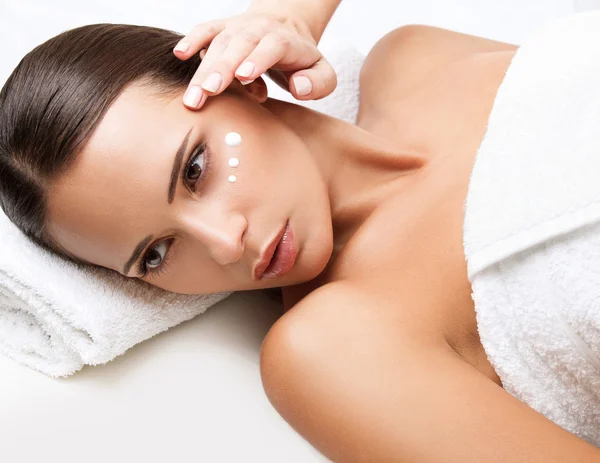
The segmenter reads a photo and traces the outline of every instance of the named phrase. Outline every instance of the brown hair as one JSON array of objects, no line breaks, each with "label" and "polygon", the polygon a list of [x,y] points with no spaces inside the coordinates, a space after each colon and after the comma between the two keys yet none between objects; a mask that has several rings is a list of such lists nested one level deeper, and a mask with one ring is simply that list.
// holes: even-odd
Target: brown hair
[{"label": "brown hair", "polygon": [[66,31],[41,44],[24,56],[7,80],[0,93],[0,205],[7,216],[26,236],[45,249],[77,264],[93,265],[70,254],[46,233],[47,197],[50,184],[70,167],[109,107],[125,88],[135,82],[144,83],[161,95],[187,87],[200,63],[198,54],[184,61],[175,57],[172,50],[183,35],[165,29],[143,26],[119,24],[91,24]]}]

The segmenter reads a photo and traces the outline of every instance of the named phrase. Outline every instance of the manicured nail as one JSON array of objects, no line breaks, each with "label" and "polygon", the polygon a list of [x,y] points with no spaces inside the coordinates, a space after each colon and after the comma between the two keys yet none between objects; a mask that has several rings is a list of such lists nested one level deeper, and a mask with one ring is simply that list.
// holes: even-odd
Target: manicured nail
[{"label": "manicured nail", "polygon": [[209,92],[216,93],[219,89],[221,85],[223,80],[222,76],[219,73],[215,72],[208,76],[202,84],[202,88]]},{"label": "manicured nail", "polygon": [[183,100],[185,105],[191,107],[196,108],[199,104],[203,95],[202,89],[196,85],[191,85],[186,91],[184,95],[184,99]]},{"label": "manicured nail", "polygon": [[310,80],[304,76],[297,76],[293,78],[297,94],[301,96],[308,95],[312,90],[312,84]]},{"label": "manicured nail", "polygon": [[244,63],[240,65],[236,71],[236,75],[240,76],[241,77],[248,77],[251,75],[255,68],[255,64],[252,62],[244,62]]},{"label": "manicured nail", "polygon": [[176,46],[174,49],[175,51],[179,51],[184,53],[188,51],[190,47],[190,45],[189,43],[184,41],[180,41]]}]

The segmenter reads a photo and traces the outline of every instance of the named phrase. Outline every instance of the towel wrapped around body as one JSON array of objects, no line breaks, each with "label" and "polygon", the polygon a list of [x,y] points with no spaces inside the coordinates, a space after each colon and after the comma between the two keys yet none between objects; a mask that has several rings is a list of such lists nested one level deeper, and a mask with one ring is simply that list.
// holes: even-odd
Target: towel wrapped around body
[{"label": "towel wrapped around body", "polygon": [[517,51],[498,90],[485,134],[474,163],[465,204],[464,246],[481,343],[507,391],[559,425],[594,445],[600,446],[600,12],[588,12],[551,22],[533,34]]}]

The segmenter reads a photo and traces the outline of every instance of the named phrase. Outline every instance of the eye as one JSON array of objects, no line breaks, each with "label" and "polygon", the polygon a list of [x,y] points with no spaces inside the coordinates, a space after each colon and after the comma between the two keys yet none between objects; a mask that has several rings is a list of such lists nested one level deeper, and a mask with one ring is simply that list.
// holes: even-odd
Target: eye
[{"label": "eye", "polygon": [[197,180],[200,176],[202,172],[203,167],[202,166],[203,162],[197,162],[205,157],[202,152],[194,157],[188,168],[187,174],[187,178],[193,180]]},{"label": "eye", "polygon": [[163,241],[149,248],[145,254],[140,260],[138,266],[138,274],[140,278],[147,277],[152,278],[160,276],[166,273],[166,269],[173,251],[172,249],[175,242],[174,238],[163,240]]},{"label": "eye", "polygon": [[146,270],[150,270],[158,268],[162,263],[165,257],[166,253],[168,249],[167,242],[163,241],[148,251],[143,260],[144,265]]},{"label": "eye", "polygon": [[[201,177],[200,184],[204,182],[210,170],[210,151],[207,147],[206,142],[201,142],[191,154],[185,168],[181,173],[182,180],[185,184],[190,186],[192,192],[196,192],[198,181]],[[154,277],[163,275],[167,266],[167,261],[170,259],[172,243],[176,241],[172,238],[163,241],[148,249],[146,253],[140,260],[138,266],[138,274],[142,276]]]},{"label": "eye", "polygon": [[209,151],[205,142],[204,142],[199,145],[191,156],[189,161],[183,174],[185,183],[191,186],[192,191],[196,192],[196,186],[197,182],[200,177],[206,177],[207,174],[210,167],[210,158]]}]

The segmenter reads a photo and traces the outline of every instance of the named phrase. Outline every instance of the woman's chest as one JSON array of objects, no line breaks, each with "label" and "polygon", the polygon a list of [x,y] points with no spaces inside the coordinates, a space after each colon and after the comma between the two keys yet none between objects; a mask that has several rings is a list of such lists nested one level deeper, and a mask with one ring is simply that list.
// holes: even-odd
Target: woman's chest
[{"label": "woman's chest", "polygon": [[416,335],[442,338],[468,362],[499,384],[498,378],[489,363],[480,343],[463,245],[464,206],[473,163],[483,136],[496,92],[512,55],[505,53],[477,58],[448,70],[406,96],[399,96],[398,102],[390,104],[391,111],[379,111],[380,118],[369,117],[370,130],[382,136],[386,133],[410,138],[410,145],[421,147],[429,159],[427,167],[406,181],[411,183],[402,187],[379,205],[333,259],[315,284],[320,285],[343,279],[354,281],[369,293],[382,316],[398,317],[397,311],[402,310],[407,329]]},{"label": "woman's chest", "polygon": [[[438,72],[435,79],[431,79],[406,94],[393,95],[387,108],[377,110],[378,117],[367,117],[370,126],[363,128],[399,144],[417,147],[427,161],[425,167],[401,181],[375,208],[338,253],[334,255],[328,267],[322,276],[330,281],[337,278],[375,277],[378,281],[387,280],[389,284],[398,285],[401,275],[410,282],[409,287],[417,291],[424,287],[431,293],[434,288],[443,294],[449,286],[455,296],[457,287],[467,288],[468,284],[463,244],[464,205],[467,194],[472,168],[485,131],[496,93],[514,53],[502,52],[475,55]],[[419,276],[416,281],[412,281],[412,274]],[[451,301],[452,297],[445,295],[444,300]]]}]

